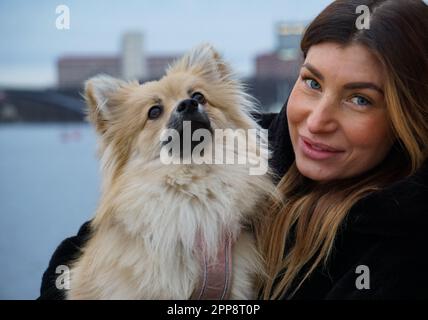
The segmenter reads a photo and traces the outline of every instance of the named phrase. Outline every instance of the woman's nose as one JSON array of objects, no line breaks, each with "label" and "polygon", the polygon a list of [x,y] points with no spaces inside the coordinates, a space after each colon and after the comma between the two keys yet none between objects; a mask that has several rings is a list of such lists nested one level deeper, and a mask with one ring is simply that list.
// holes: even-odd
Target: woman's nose
[{"label": "woman's nose", "polygon": [[307,127],[310,132],[314,134],[319,133],[325,133],[332,132],[336,130],[338,125],[338,119],[336,119],[336,114],[334,106],[335,102],[330,99],[323,99],[317,102],[311,110],[308,116],[306,121]]}]

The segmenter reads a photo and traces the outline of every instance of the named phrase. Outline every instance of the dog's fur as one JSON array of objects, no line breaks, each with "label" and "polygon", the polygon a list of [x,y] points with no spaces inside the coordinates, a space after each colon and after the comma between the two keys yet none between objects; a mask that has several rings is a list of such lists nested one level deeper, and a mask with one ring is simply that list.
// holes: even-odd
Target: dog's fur
[{"label": "dog's fur", "polygon": [[[250,115],[255,103],[244,93],[241,83],[233,77],[229,67],[208,44],[197,48],[170,67],[162,79],[141,85],[135,82],[128,83],[106,76],[98,76],[87,81],[85,88],[89,119],[95,127],[99,137],[99,155],[101,160],[103,183],[100,203],[91,225],[93,232],[80,258],[72,264],[70,289],[67,294],[67,299],[189,299],[201,272],[195,250],[196,233],[201,232],[209,257],[215,257],[221,235],[228,231],[236,241],[233,248],[233,272],[231,290],[231,299],[255,299],[255,279],[263,274],[262,262],[250,232],[243,230],[243,225],[257,215],[258,205],[275,191],[269,175],[248,175],[248,165],[221,165],[195,164],[165,165],[160,162],[160,133],[166,127],[169,117],[180,101],[189,98],[189,92],[202,91],[208,101],[204,107],[213,128],[251,129],[259,127]],[[147,119],[148,109],[160,101],[164,107],[164,113],[157,119]],[[253,145],[248,146],[251,152],[257,153],[255,140]]]}]

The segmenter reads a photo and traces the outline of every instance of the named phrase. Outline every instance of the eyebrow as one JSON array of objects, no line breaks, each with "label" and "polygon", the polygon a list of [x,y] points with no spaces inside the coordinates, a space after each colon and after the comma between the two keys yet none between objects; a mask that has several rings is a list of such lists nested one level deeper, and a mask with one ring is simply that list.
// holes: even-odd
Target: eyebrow
[{"label": "eyebrow", "polygon": [[301,66],[307,68],[308,70],[321,80],[324,80],[324,76],[313,66],[309,63],[305,63]]},{"label": "eyebrow", "polygon": [[384,95],[384,93],[382,89],[378,86],[370,82],[356,82],[354,83],[349,83],[344,86],[344,88],[349,89],[370,89],[378,91],[380,94]]},{"label": "eyebrow", "polygon": [[[345,89],[370,89],[375,90],[384,95],[383,91],[380,87],[373,83],[369,82],[356,82],[352,83],[349,83],[345,85],[344,86]],[[318,78],[323,81],[325,79],[323,75],[314,66],[309,63],[305,63],[301,66],[306,68]]]},{"label": "eyebrow", "polygon": [[156,104],[161,104],[162,102],[162,100],[157,96],[153,96],[151,99],[152,102]]}]

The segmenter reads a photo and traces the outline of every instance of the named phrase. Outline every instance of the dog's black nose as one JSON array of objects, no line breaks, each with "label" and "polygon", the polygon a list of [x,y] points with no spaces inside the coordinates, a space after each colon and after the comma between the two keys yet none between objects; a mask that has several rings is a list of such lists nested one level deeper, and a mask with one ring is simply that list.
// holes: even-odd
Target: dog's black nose
[{"label": "dog's black nose", "polygon": [[177,107],[177,112],[190,113],[197,111],[198,107],[198,101],[197,101],[194,99],[186,99],[182,101],[181,101]]}]

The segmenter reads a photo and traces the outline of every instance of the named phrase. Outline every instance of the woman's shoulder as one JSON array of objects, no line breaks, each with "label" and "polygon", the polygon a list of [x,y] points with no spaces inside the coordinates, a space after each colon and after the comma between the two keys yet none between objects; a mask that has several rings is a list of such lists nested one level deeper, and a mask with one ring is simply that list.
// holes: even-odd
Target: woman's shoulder
[{"label": "woman's shoulder", "polygon": [[351,227],[355,230],[363,233],[380,234],[385,234],[394,236],[415,237],[428,237],[428,233],[426,231],[428,227],[428,160],[426,160],[419,170],[410,176],[395,182],[381,190],[373,193],[357,202],[351,210],[349,217]]},{"label": "woman's shoulder", "polygon": [[[313,283],[324,284],[319,286],[318,290],[324,290],[324,299],[391,299],[428,298],[428,255],[426,251],[428,220],[428,160],[416,173],[362,199],[353,206],[335,241],[335,248],[329,266],[328,275],[321,271],[318,272]],[[301,298],[309,297],[314,294],[314,290],[303,290],[300,294]],[[365,286],[358,287],[357,284],[365,281]]]},{"label": "woman's shoulder", "polygon": [[[428,159],[421,168],[412,175],[396,182],[378,192],[374,192],[367,197],[362,199],[352,208],[336,244],[338,249],[337,258],[343,256],[343,260],[351,263],[348,267],[347,272],[339,273],[343,275],[337,283],[341,284],[330,291],[330,298],[344,296],[340,286],[347,288],[354,298],[415,298],[428,297],[428,253],[426,253],[426,243],[428,239]],[[372,286],[371,290],[357,290],[353,284],[358,274],[356,268],[360,266],[366,269],[370,277]],[[342,285],[348,282],[348,286]]]}]

